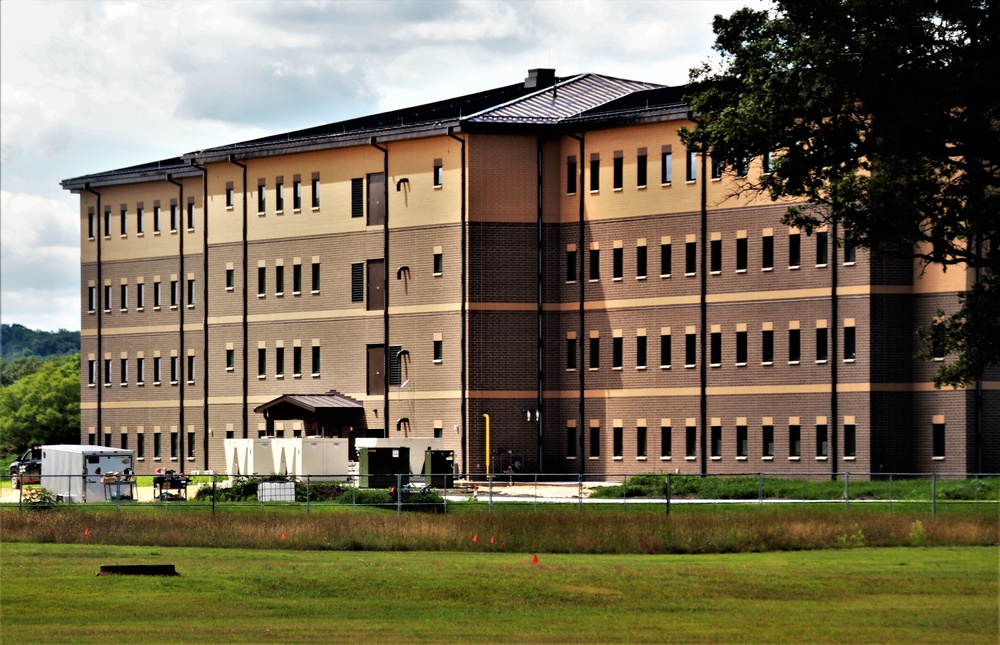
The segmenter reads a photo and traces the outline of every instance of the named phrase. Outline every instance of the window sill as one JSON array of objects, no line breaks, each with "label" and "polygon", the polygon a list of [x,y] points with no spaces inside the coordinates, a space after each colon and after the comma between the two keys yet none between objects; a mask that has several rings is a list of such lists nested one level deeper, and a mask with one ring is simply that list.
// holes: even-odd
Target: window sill
[{"label": "window sill", "polygon": [[156,311],[160,311],[161,309],[161,307],[159,306],[154,306],[153,310]]},{"label": "window sill", "polygon": [[829,361],[826,359],[819,359],[815,361],[815,364],[825,364]]},{"label": "window sill", "polygon": [[282,374],[277,374],[276,373],[275,378],[279,380],[283,380],[284,379],[284,375]]},{"label": "window sill", "polygon": [[746,461],[748,457],[744,456],[737,456],[736,459],[738,461]]},{"label": "window sill", "polygon": [[638,461],[646,461],[648,457],[644,456],[637,456],[636,459]]},{"label": "window sill", "polygon": [[111,383],[104,383],[104,387],[109,388],[111,387]]},{"label": "window sill", "polygon": [[193,380],[189,380],[185,382],[187,383],[185,384],[190,385],[194,385],[195,383],[195,381]]},{"label": "window sill", "polygon": [[712,270],[711,272],[710,270],[710,275],[719,275],[721,274],[721,270]]},{"label": "window sill", "polygon": [[126,234],[121,234],[120,237],[120,239],[127,239],[128,237],[128,235]]},{"label": "window sill", "polygon": [[144,312],[144,307],[140,307],[142,306],[138,307],[137,307],[136,311],[139,312]]},{"label": "window sill", "polygon": [[195,305],[193,304],[190,304],[186,305],[186,308],[190,310],[190,309],[194,309]]},{"label": "window sill", "polygon": [[300,297],[301,295],[301,291],[297,290],[292,292],[293,297]]},{"label": "window sill", "polygon": [[178,229],[171,229],[170,232],[171,235],[175,235],[178,233]]},{"label": "window sill", "polygon": [[128,382],[121,382],[120,385],[120,387],[126,387],[128,386]]},{"label": "window sill", "polygon": [[662,461],[670,461],[672,460],[671,456],[661,456],[660,459]]},{"label": "window sill", "polygon": [[692,462],[697,460],[697,457],[693,456],[686,456],[685,459],[687,461],[692,461]]},{"label": "window sill", "polygon": [[141,387],[145,385],[144,381],[139,381],[135,384],[139,387]]},{"label": "window sill", "polygon": [[687,272],[683,275],[685,275],[685,277],[692,277],[696,276],[696,272],[692,272],[688,273]]},{"label": "window sill", "polygon": [[266,375],[258,375],[257,379],[258,378],[260,380],[266,380]]},{"label": "window sill", "polygon": [[738,362],[734,364],[737,367],[746,367],[748,363],[744,362]]},{"label": "window sill", "polygon": [[797,265],[793,265],[788,267],[789,270],[799,270],[801,266]]},{"label": "window sill", "polygon": [[171,462],[175,462],[179,460],[178,459],[177,457],[171,457],[170,460]]},{"label": "window sill", "polygon": [[588,371],[590,371],[594,372],[599,371],[599,368],[593,367],[589,368],[588,367]]},{"label": "window sill", "polygon": [[170,384],[172,386],[176,386],[178,385],[178,381],[171,381]]},{"label": "window sill", "polygon": [[565,459],[568,460],[575,460],[578,458],[575,456],[566,456]]},{"label": "window sill", "polygon": [[697,182],[697,180],[695,179],[687,179],[686,181],[686,185],[695,185]]},{"label": "window sill", "polygon": [[90,236],[86,239],[88,239],[88,241],[93,241],[95,240],[95,236]]},{"label": "window sill", "polygon": [[311,292],[309,292],[313,295],[317,295],[320,294],[320,290],[311,290]]},{"label": "window sill", "polygon": [[162,458],[160,457],[155,457],[154,456],[153,461],[158,462],[162,461]]},{"label": "window sill", "polygon": [[257,296],[260,299],[266,298],[266,294],[260,293],[258,293]]},{"label": "window sill", "polygon": [[105,309],[104,312],[106,314],[111,314],[112,312],[112,310],[110,309]]},{"label": "window sill", "polygon": [[312,373],[311,376],[313,378],[319,378],[320,376],[320,374],[318,373]]},{"label": "window sill", "polygon": [[685,369],[692,369],[696,368],[696,364],[686,364],[685,367]]},{"label": "window sill", "polygon": [[855,461],[857,457],[853,456],[846,456],[842,458],[844,459],[842,460],[849,461]]},{"label": "window sill", "polygon": [[764,461],[773,461],[774,458],[773,455],[771,456],[763,456],[762,459]]},{"label": "window sill", "polygon": [[764,272],[773,272],[773,267],[762,267],[761,271]]},{"label": "window sill", "polygon": [[93,388],[97,386],[96,385],[95,383],[89,383],[88,386],[89,388]]},{"label": "window sill", "polygon": [[170,308],[170,310],[176,310],[178,309],[178,305],[171,305]]},{"label": "window sill", "polygon": [[763,366],[771,366],[773,365],[773,361],[764,361],[760,364]]},{"label": "window sill", "polygon": [[644,371],[646,370],[646,366],[644,365],[637,365],[636,368],[637,371]]},{"label": "window sill", "polygon": [[598,456],[591,456],[587,459],[595,461],[600,459],[600,457]]},{"label": "window sill", "polygon": [[578,370],[575,368],[566,368],[565,371],[568,372],[574,372]]},{"label": "window sill", "polygon": [[671,278],[671,274],[662,274],[660,275],[661,279]]},{"label": "window sill", "polygon": [[710,367],[713,368],[719,368],[721,367],[721,363],[710,363]]},{"label": "window sill", "polygon": [[613,187],[613,192],[617,193],[623,191],[623,188],[621,187],[615,187],[614,189]]},{"label": "window sill", "polygon": [[266,212],[264,212],[258,211],[257,215],[260,217],[262,217],[266,216]]},{"label": "window sill", "polygon": [[283,207],[282,209],[277,209],[275,212],[276,215],[283,215],[284,213]]},{"label": "window sill", "polygon": [[661,187],[668,187],[672,186],[672,182],[668,182],[663,182],[661,183]]},{"label": "window sill", "polygon": [[274,295],[277,297],[282,297],[284,296],[284,292],[276,292]]},{"label": "window sill", "polygon": [[137,233],[137,237],[144,237],[144,232],[141,231]]},{"label": "window sill", "polygon": [[435,184],[433,187],[434,190],[439,190],[443,188],[443,184]]},{"label": "window sill", "polygon": [[440,272],[435,272],[431,274],[434,277],[440,277],[444,274]]},{"label": "window sill", "polygon": [[622,366],[613,366],[612,369],[614,371],[622,371]]},{"label": "window sill", "polygon": [[623,461],[623,456],[618,455],[613,457],[613,461]]},{"label": "window sill", "polygon": [[434,364],[441,364],[443,363],[443,359],[433,359],[432,362]]},{"label": "window sill", "polygon": [[790,461],[800,461],[800,457],[796,456],[791,456],[787,458]]},{"label": "window sill", "polygon": [[191,462],[195,461],[195,457],[189,456],[188,458],[187,456],[187,461]]},{"label": "window sill", "polygon": [[154,231],[153,235],[155,236],[159,236],[161,235],[161,231],[157,230],[158,231]]},{"label": "window sill", "polygon": [[647,280],[647,276],[645,275],[637,275],[636,278],[637,281],[643,281]]},{"label": "window sill", "polygon": [[564,194],[567,196],[574,196],[578,193],[574,192],[568,192]]},{"label": "window sill", "polygon": [[158,387],[161,386],[161,381],[155,381],[154,380],[153,385]]},{"label": "window sill", "polygon": [[189,227],[187,229],[188,234],[189,233],[193,233],[195,232],[195,228]]},{"label": "window sill", "polygon": [[711,456],[710,459],[712,461],[721,461],[722,458],[721,455],[719,456]]},{"label": "window sill", "polygon": [[227,367],[225,368],[226,372],[234,372],[234,367]]},{"label": "window sill", "polygon": [[815,264],[816,268],[827,268],[828,265],[825,263],[821,263],[823,264]]},{"label": "window sill", "polygon": [[828,457],[826,456],[818,456],[814,458],[818,461],[824,461],[828,460]]},{"label": "window sill", "polygon": [[660,368],[662,370],[667,370],[671,369],[671,365],[661,365]]},{"label": "window sill", "polygon": [[850,261],[849,262],[845,262],[844,261],[843,266],[855,266],[856,264],[856,262]]},{"label": "window sill", "polygon": [[594,195],[599,194],[599,190],[591,190],[590,189],[589,194]]},{"label": "window sill", "polygon": [[932,461],[941,461],[945,460],[945,457],[943,456],[932,456]]},{"label": "window sill", "polygon": [[615,282],[621,282],[623,281],[623,277],[619,276],[615,276],[617,277],[613,277],[612,281]]},{"label": "window sill", "polygon": [[843,363],[852,363],[856,362],[856,359],[852,358],[848,358],[850,359],[843,359]]},{"label": "window sill", "polygon": [[598,279],[589,279],[588,282],[591,283],[599,283],[600,281],[599,277]]},{"label": "window sill", "polygon": [[646,190],[648,186],[644,185],[637,185],[636,188],[638,190]]},{"label": "window sill", "polygon": [[301,373],[294,373],[292,376],[293,379],[300,379],[301,377]]},{"label": "window sill", "polygon": [[320,211],[320,207],[318,206],[312,206],[310,210],[312,211],[310,212],[318,212]]},{"label": "window sill", "polygon": [[745,269],[736,269],[735,272],[737,274],[743,274],[747,273],[747,270]]},{"label": "window sill", "polygon": [[229,286],[225,287],[225,289],[226,292],[232,292],[234,291],[234,287],[230,287]]},{"label": "window sill", "polygon": [[788,364],[791,365],[799,365],[800,363],[800,361],[796,361],[788,361]]}]

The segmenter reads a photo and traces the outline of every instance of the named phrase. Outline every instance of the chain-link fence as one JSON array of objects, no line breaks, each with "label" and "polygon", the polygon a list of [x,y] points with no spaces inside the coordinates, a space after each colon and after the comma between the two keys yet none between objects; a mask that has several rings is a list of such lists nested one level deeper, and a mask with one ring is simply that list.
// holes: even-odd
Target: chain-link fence
[{"label": "chain-link fence", "polygon": [[414,476],[405,474],[280,477],[164,474],[152,475],[42,475],[38,484],[15,482],[1,490],[3,503],[25,509],[45,507],[101,507],[114,509],[163,507],[217,511],[232,508],[286,509],[308,513],[321,510],[367,507],[402,513],[406,511],[441,513],[461,509],[517,508],[535,510],[555,507],[585,509],[661,510],[668,514],[676,510],[710,506],[715,510],[736,505],[761,507],[784,504],[840,506],[847,512],[854,506],[935,513],[947,508],[997,511],[1000,506],[1000,474],[888,474],[877,477],[847,473],[768,473],[751,475],[692,475],[670,474],[596,475],[564,475],[512,473],[476,478],[458,478],[452,474]]}]

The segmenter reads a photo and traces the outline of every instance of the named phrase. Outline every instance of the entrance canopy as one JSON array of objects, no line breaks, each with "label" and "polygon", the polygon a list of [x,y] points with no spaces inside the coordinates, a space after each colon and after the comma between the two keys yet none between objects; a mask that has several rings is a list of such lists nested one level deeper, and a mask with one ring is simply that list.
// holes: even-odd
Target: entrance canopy
[{"label": "entrance canopy", "polygon": [[275,420],[303,420],[307,434],[314,435],[343,437],[348,435],[354,429],[364,428],[364,411],[362,402],[334,390],[321,394],[285,394],[271,401],[254,408],[254,412],[265,415],[268,435],[273,435],[273,424]]}]

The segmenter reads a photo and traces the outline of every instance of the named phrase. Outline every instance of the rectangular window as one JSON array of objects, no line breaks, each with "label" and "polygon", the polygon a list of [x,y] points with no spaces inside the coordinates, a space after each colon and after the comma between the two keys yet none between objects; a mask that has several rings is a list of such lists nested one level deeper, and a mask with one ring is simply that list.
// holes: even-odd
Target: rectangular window
[{"label": "rectangular window", "polygon": [[844,439],[844,457],[856,457],[856,426],[853,424],[845,424],[843,429]]},{"label": "rectangular window", "polygon": [[828,359],[828,335],[827,328],[824,327],[816,329],[816,362],[826,362]]},{"label": "rectangular window", "polygon": [[623,248],[619,247],[613,249],[613,280],[619,281],[623,279]]},{"label": "rectangular window", "polygon": [[439,187],[443,185],[443,172],[442,159],[435,159],[432,173],[433,183],[433,187]]},{"label": "rectangular window", "polygon": [[722,359],[722,336],[721,332],[710,332],[710,365],[713,367],[717,367],[721,365]]},{"label": "rectangular window", "polygon": [[576,250],[568,250],[566,253],[566,282],[576,282],[577,278],[577,254]]},{"label": "rectangular window", "polygon": [[845,326],[843,331],[844,357],[844,361],[853,361],[856,357],[856,328],[853,326]]},{"label": "rectangular window", "polygon": [[144,459],[145,445],[144,434],[137,434],[136,445],[136,457],[139,459]]},{"label": "rectangular window", "polygon": [[643,245],[636,247],[636,274],[637,278],[647,278],[647,247]]},{"label": "rectangular window", "polygon": [[157,281],[153,283],[153,290],[154,308],[159,309],[162,303],[161,283]]},{"label": "rectangular window", "polygon": [[843,248],[843,263],[846,265],[852,265],[856,263],[856,246],[849,242],[845,241]]},{"label": "rectangular window", "polygon": [[279,377],[283,377],[284,373],[284,347],[275,347],[275,375]]},{"label": "rectangular window", "polygon": [[156,432],[158,433],[154,433],[154,440],[153,445],[154,459],[161,459],[162,455],[162,437],[161,433]]},{"label": "rectangular window", "polygon": [[566,370],[577,370],[577,342],[576,338],[568,338],[566,344]]},{"label": "rectangular window", "polygon": [[686,333],[685,338],[685,367],[695,367],[696,363],[696,352],[697,348],[696,335],[695,333]]},{"label": "rectangular window", "polygon": [[773,425],[762,425],[762,456],[767,457],[774,457],[774,429]]},{"label": "rectangular window", "polygon": [[195,292],[196,294],[195,279],[187,279],[187,306],[192,308],[195,304]]},{"label": "rectangular window", "polygon": [[671,183],[672,173],[672,154],[669,146],[665,146],[665,148],[661,154],[661,184],[666,185]]},{"label": "rectangular window", "polygon": [[136,380],[137,384],[141,385],[144,383],[145,365],[145,357],[138,357],[136,360]]},{"label": "rectangular window", "polygon": [[671,334],[667,333],[662,333],[660,337],[661,341],[660,346],[660,364],[661,368],[669,368],[671,365]]},{"label": "rectangular window", "polygon": [[623,428],[619,427],[615,427],[613,430],[613,458],[623,458]]},{"label": "rectangular window", "polygon": [[260,265],[258,268],[258,291],[257,289],[258,296],[264,296],[266,293],[266,267]]},{"label": "rectangular window", "polygon": [[110,207],[106,207],[104,214],[104,236],[109,239],[111,235],[111,216]]},{"label": "rectangular window", "polygon": [[590,427],[590,458],[596,458],[600,456],[600,427]]},{"label": "rectangular window", "polygon": [[195,381],[195,365],[196,357],[193,355],[187,355],[187,382],[192,385]]},{"label": "rectangular window", "polygon": [[154,204],[153,215],[153,227],[154,233],[158,233],[161,231],[160,220],[160,215],[161,209],[159,204]]},{"label": "rectangular window", "polygon": [[276,295],[283,294],[284,290],[284,265],[277,265],[275,268],[275,289]]},{"label": "rectangular window", "polygon": [[235,366],[235,349],[226,349],[226,370],[230,371],[234,370]]},{"label": "rectangular window", "polygon": [[747,270],[748,262],[748,241],[746,237],[740,237],[736,239],[736,272],[744,272]]},{"label": "rectangular window", "polygon": [[140,235],[144,234],[144,209],[142,206],[138,206],[136,213],[136,232]]},{"label": "rectangular window", "polygon": [[292,287],[294,295],[301,293],[302,281],[302,272],[300,264],[293,264],[293,283]]},{"label": "rectangular window", "polygon": [[647,458],[647,427],[639,426],[636,430],[636,439],[637,443],[636,454],[637,458]]},{"label": "rectangular window", "polygon": [[128,382],[128,359],[123,357],[120,361],[120,369],[121,379],[120,383],[125,386]]},{"label": "rectangular window", "polygon": [[828,453],[828,426],[825,424],[817,424],[816,429],[816,457],[827,457]]},{"label": "rectangular window", "polygon": [[692,276],[696,274],[697,264],[697,242],[686,242],[685,247],[685,275]]},{"label": "rectangular window", "polygon": [[320,374],[320,346],[313,346],[311,354],[312,364],[312,375],[317,376]]},{"label": "rectangular window", "polygon": [[178,221],[178,205],[175,200],[171,202],[170,209],[170,228],[171,232],[177,232],[179,224]]},{"label": "rectangular window", "polygon": [[638,335],[636,338],[636,365],[637,369],[645,369],[647,362],[647,339],[645,335]]},{"label": "rectangular window", "polygon": [[946,427],[944,423],[934,423],[932,426],[932,456],[935,457],[941,458],[945,457],[945,433]]},{"label": "rectangular window", "polygon": [[661,268],[660,273],[661,277],[668,277],[671,275],[672,259],[672,251],[670,243],[663,243],[660,245],[661,255]]},{"label": "rectangular window", "polygon": [[600,253],[599,249],[594,248],[590,249],[589,258],[590,263],[589,270],[589,279],[592,281],[598,281],[600,278]]},{"label": "rectangular window", "polygon": [[443,340],[433,340],[433,362],[443,362]]},{"label": "rectangular window", "polygon": [[170,285],[170,304],[171,308],[176,308],[179,303],[179,285],[178,280],[171,280]]},{"label": "rectangular window", "polygon": [[640,148],[637,155],[637,187],[642,188],[646,187],[647,183],[647,152],[646,148]]},{"label": "rectangular window", "polygon": [[169,364],[170,370],[170,380],[171,384],[175,384],[178,382],[179,374],[179,357],[175,356],[171,356]]},{"label": "rectangular window", "polygon": [[187,432],[187,459],[195,459],[195,432]]},{"label": "rectangular window", "polygon": [[800,443],[801,439],[800,432],[800,425],[789,425],[789,457],[799,457],[801,448]]},{"label": "rectangular window", "polygon": [[145,305],[145,285],[142,281],[136,284],[136,306],[138,310],[143,310]]},{"label": "rectangular window", "polygon": [[129,437],[127,433],[121,433],[120,438],[121,448],[124,450],[128,450],[129,444]]},{"label": "rectangular window", "polygon": [[613,369],[622,369],[623,365],[623,340],[622,336],[612,337],[612,365]]},{"label": "rectangular window", "polygon": [[96,214],[92,208],[88,213],[88,236],[91,240],[95,237],[96,233]]},{"label": "rectangular window", "polygon": [[96,370],[97,372],[96,360],[90,359],[92,360],[88,360],[88,384],[92,386],[96,385],[96,377],[97,379]]},{"label": "rectangular window", "polygon": [[828,263],[828,255],[829,251],[828,236],[826,232],[818,232],[816,235],[816,266],[826,266]]},{"label": "rectangular window", "polygon": [[789,342],[788,353],[788,359],[789,363],[798,363],[800,360],[800,329],[790,329],[788,338]]},{"label": "rectangular window", "polygon": [[577,444],[576,427],[566,427],[566,441],[567,457],[571,457],[575,458],[577,455]]},{"label": "rectangular window", "polygon": [[260,347],[262,348],[258,348],[258,377],[266,377],[266,348]]},{"label": "rectangular window", "polygon": [[433,254],[433,271],[432,271],[434,275],[443,275],[443,253],[439,252]]},{"label": "rectangular window", "polygon": [[110,385],[112,381],[112,366],[111,359],[104,359],[104,385]]},{"label": "rectangular window", "polygon": [[745,177],[748,175],[749,167],[749,157],[742,157],[738,163],[737,172],[737,177]]},{"label": "rectangular window", "polygon": [[110,312],[112,305],[112,289],[111,285],[105,285],[104,290],[104,308],[105,312]]},{"label": "rectangular window", "polygon": [[161,381],[162,369],[162,361],[161,357],[153,357],[153,377],[154,385],[158,385]]},{"label": "rectangular window", "polygon": [[293,210],[297,211],[301,210],[302,202],[302,182],[299,175],[293,175]]},{"label": "rectangular window", "polygon": [[774,263],[774,239],[773,235],[765,235],[762,239],[762,270],[769,270],[773,269]]},{"label": "rectangular window", "polygon": [[364,200],[363,198],[364,178],[353,178],[351,181],[351,214],[352,218],[363,217],[364,213]]},{"label": "rectangular window", "polygon": [[722,427],[714,424],[711,428],[711,442],[710,446],[711,452],[711,457],[716,458],[721,458],[722,454]]},{"label": "rectangular window", "polygon": [[320,207],[320,198],[321,194],[319,173],[313,173],[311,179],[311,208],[316,209]]},{"label": "rectangular window", "polygon": [[719,274],[722,269],[722,239],[713,239],[710,243],[710,270],[712,274]]},{"label": "rectangular window", "polygon": [[300,346],[293,346],[293,376],[298,377],[301,375],[302,367],[302,350]]},{"label": "rectangular window", "polygon": [[283,178],[279,178],[276,182],[275,187],[275,201],[276,211],[281,212],[284,210],[284,199],[283,182]]},{"label": "rectangular window", "polygon": [[258,179],[258,185],[257,198],[258,214],[263,214],[266,210],[266,185],[264,179]]},{"label": "rectangular window", "polygon": [[623,187],[623,162],[622,151],[615,151],[613,161],[613,188],[620,191]]},{"label": "rectangular window", "polygon": [[766,174],[772,172],[774,167],[773,164],[773,157],[774,153],[770,151],[763,155],[762,160],[762,172]]},{"label": "rectangular window", "polygon": [[189,198],[187,205],[187,227],[190,231],[195,229],[195,211],[194,213],[195,203],[194,198]]},{"label": "rectangular window", "polygon": [[599,369],[600,359],[600,355],[599,351],[600,345],[600,341],[599,337],[591,337],[589,345],[589,368],[593,370]]},{"label": "rectangular window", "polygon": [[661,458],[668,458],[672,456],[672,430],[671,426],[661,426]]},{"label": "rectangular window", "polygon": [[799,232],[789,233],[789,268],[796,268],[800,266],[801,240]]},{"label": "rectangular window", "polygon": [[120,233],[123,237],[127,235],[127,221],[128,217],[127,214],[127,210],[123,207],[120,211]]},{"label": "rectangular window", "polygon": [[177,432],[171,432],[170,437],[170,456],[172,460],[176,460],[178,458],[179,440],[179,436]]},{"label": "rectangular window", "polygon": [[764,329],[762,332],[762,354],[761,356],[762,364],[769,365],[773,363],[774,355],[774,333],[772,329]]},{"label": "rectangular window", "polygon": [[311,266],[311,291],[314,293],[318,293],[320,290],[320,262],[313,262]]},{"label": "rectangular window", "polygon": [[712,160],[711,165],[711,178],[714,180],[718,180],[722,178],[723,172],[723,166],[722,162],[718,161]]},{"label": "rectangular window", "polygon": [[96,286],[88,286],[88,311],[92,313],[96,310]]},{"label": "rectangular window", "polygon": [[567,156],[566,190],[567,194],[575,194],[577,191],[577,160],[575,156]]},{"label": "rectangular window", "polygon": [[736,365],[745,365],[748,361],[748,332],[745,330],[740,330],[736,332]]},{"label": "rectangular window", "polygon": [[697,177],[697,154],[694,150],[688,149],[686,156],[686,174],[685,176],[687,182],[696,181]]},{"label": "rectangular window", "polygon": [[697,454],[697,427],[689,424],[685,429],[685,449],[686,447],[685,454],[687,458],[696,458]]},{"label": "rectangular window", "polygon": [[234,186],[232,182],[227,182],[225,190],[225,205],[228,210],[234,207]]},{"label": "rectangular window", "polygon": [[600,165],[599,154],[595,153],[591,155],[590,168],[590,192],[599,192],[600,176]]}]

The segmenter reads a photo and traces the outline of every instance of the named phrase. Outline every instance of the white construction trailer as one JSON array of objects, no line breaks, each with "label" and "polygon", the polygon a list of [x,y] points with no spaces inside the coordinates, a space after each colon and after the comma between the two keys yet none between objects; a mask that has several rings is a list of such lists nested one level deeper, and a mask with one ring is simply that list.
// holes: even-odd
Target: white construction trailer
[{"label": "white construction trailer", "polygon": [[308,437],[310,438],[272,438],[273,474],[292,476],[298,478],[309,476],[311,481],[344,481],[348,479],[349,461],[348,440],[339,438]]},{"label": "white construction trailer", "polygon": [[227,475],[272,475],[274,466],[272,450],[273,437],[263,437],[265,438],[231,439],[224,439],[224,446],[226,461],[226,469]]},{"label": "white construction trailer", "polygon": [[[134,468],[134,451],[130,450],[87,445],[42,445],[42,487],[51,491],[61,500],[73,503],[105,501],[110,500],[121,489],[118,485],[107,482],[132,476]],[[127,483],[122,490],[131,490],[131,483]]]}]

